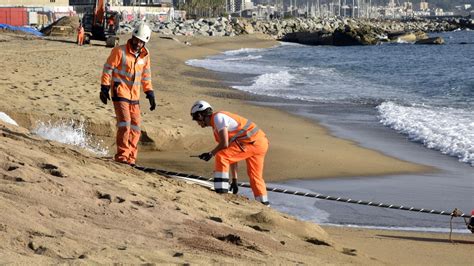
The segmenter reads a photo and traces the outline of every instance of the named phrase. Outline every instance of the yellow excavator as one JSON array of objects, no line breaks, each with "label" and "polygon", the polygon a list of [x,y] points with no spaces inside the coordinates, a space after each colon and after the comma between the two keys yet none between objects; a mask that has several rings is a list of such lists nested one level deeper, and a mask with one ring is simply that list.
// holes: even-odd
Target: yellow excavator
[{"label": "yellow excavator", "polygon": [[120,14],[116,11],[109,10],[108,5],[107,7],[104,0],[96,0],[94,9],[92,13],[86,13],[84,14],[81,22],[84,28],[85,33],[84,40],[84,44],[90,44],[91,40],[97,40],[106,42],[106,47],[116,47],[119,43],[119,38],[117,34],[119,29],[119,24],[121,19]]}]

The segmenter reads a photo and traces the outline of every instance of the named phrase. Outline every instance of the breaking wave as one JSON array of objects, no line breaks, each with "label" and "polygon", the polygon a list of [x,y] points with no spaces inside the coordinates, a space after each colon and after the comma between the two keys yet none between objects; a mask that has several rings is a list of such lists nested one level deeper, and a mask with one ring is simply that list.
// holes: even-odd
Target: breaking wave
[{"label": "breaking wave", "polygon": [[406,106],[402,106],[392,102],[385,102],[377,107],[381,123],[403,134],[406,134],[410,140],[421,143],[428,148],[440,151],[445,154],[459,158],[459,161],[467,163],[474,167],[474,117],[473,113],[462,109],[457,109],[445,107],[433,107],[421,105]]}]

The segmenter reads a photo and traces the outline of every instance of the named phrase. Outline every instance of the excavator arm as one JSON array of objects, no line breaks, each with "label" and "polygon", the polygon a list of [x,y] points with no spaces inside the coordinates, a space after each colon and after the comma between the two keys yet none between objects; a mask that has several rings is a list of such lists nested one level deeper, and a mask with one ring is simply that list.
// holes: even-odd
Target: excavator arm
[{"label": "excavator arm", "polygon": [[105,8],[105,0],[96,0],[96,4],[94,10],[94,24],[101,24],[101,26],[104,22],[104,15],[106,11]]}]

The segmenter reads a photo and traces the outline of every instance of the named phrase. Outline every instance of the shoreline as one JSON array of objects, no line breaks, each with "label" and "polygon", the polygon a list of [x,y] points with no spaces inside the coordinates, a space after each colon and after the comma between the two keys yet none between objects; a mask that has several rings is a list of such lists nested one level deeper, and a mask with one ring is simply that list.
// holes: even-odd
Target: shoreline
[{"label": "shoreline", "polygon": [[[270,48],[278,43],[273,40],[263,40],[258,37],[253,36],[245,38],[240,37],[229,40],[221,39],[214,42],[205,39],[202,43],[197,39],[186,37],[178,38],[181,42],[189,41],[191,50],[196,42],[198,46],[212,47],[214,50],[205,49],[201,52],[191,54],[183,53],[177,56],[181,62],[182,76],[190,78],[186,83],[192,86],[197,85],[197,92],[199,96],[191,100],[196,100],[200,97],[208,101],[218,110],[223,109],[250,117],[265,131],[270,141],[270,149],[266,159],[265,180],[273,182],[294,179],[310,179],[361,176],[393,175],[397,174],[429,172],[436,170],[431,167],[424,166],[386,156],[381,152],[364,148],[352,141],[338,138],[334,136],[325,128],[313,120],[289,113],[279,108],[255,105],[251,103],[255,96],[229,87],[224,83],[219,74],[212,71],[187,65],[186,61],[192,59],[201,59],[221,52],[246,48]],[[157,152],[142,150],[140,163],[150,166],[163,166],[186,172],[192,171],[200,175],[209,175],[212,171],[212,166],[204,164],[198,160],[185,158],[179,155],[179,149],[170,150],[163,149]],[[207,138],[206,144],[202,143],[195,148],[191,149],[183,148],[189,155],[193,152],[197,153],[214,146],[213,140],[206,129],[199,129],[190,120],[191,126],[202,138]],[[239,175],[246,181],[245,167],[240,167]],[[285,120],[284,126],[277,121]],[[299,159],[308,157],[307,161]],[[289,165],[297,167],[288,169]],[[184,114],[185,119],[190,114]],[[318,166],[316,172],[313,166]],[[333,162],[330,158],[335,158]]]},{"label": "shoreline", "polygon": [[[310,172],[308,176],[298,176],[287,178],[281,178],[274,173],[270,172],[270,178],[266,178],[266,182],[274,182],[306,180],[313,180],[338,179],[345,180],[350,183],[350,179],[354,179],[360,180],[365,179],[369,182],[375,178],[381,180],[388,178],[393,179],[388,176],[402,176],[404,175],[416,177],[417,174],[422,175],[436,175],[443,171],[437,164],[432,164],[428,161],[417,161],[412,158],[391,152],[392,154],[385,153],[384,149],[379,149],[376,147],[368,147],[362,142],[360,142],[350,136],[342,137],[326,125],[322,126],[321,121],[306,117],[304,115],[292,112],[285,108],[278,107],[278,102],[285,101],[277,98],[255,95],[232,88],[222,80],[222,76],[220,73],[198,67],[199,71],[209,72],[217,81],[222,83],[215,86],[211,92],[206,92],[205,95],[211,95],[223,99],[230,99],[240,101],[244,106],[247,104],[252,105],[256,108],[263,107],[263,113],[268,111],[268,107],[275,112],[284,112],[285,122],[290,119],[294,119],[298,121],[298,125],[309,123],[309,127],[315,126],[320,128],[322,132],[330,137],[337,138],[359,149],[367,149],[381,157],[389,157],[398,160],[423,165],[430,165],[422,171],[395,171],[393,172],[385,171],[381,173],[361,173],[356,169],[356,176],[352,173],[337,174],[326,176],[318,176]],[[146,156],[151,159],[145,164],[155,166],[153,161],[160,161],[160,166],[163,164],[175,171],[182,171],[188,173],[197,173],[204,176],[211,176],[212,170],[212,165],[190,159],[169,159],[169,157],[179,158],[182,154],[178,151],[164,152],[159,152],[159,158],[156,158],[158,152],[147,152]],[[397,140],[404,138],[397,133],[377,124],[381,128],[390,132],[391,135],[395,135]],[[417,144],[404,140],[410,148],[404,148],[408,151],[414,148],[418,149]],[[242,166],[238,175],[244,179],[242,180],[247,180],[245,171]],[[421,147],[420,155],[434,152]],[[261,105],[258,101],[264,99],[265,105]],[[359,196],[358,199],[367,200],[367,197]],[[398,203],[401,201],[393,200],[387,202]],[[262,111],[257,112],[250,112],[253,114],[262,113]],[[278,119],[267,119],[271,121],[275,121]],[[281,173],[281,168],[279,168],[277,173]],[[185,162],[181,163],[176,162],[181,160]],[[187,67],[196,68],[192,66],[186,65]],[[298,164],[295,162],[290,165]],[[166,160],[164,163],[160,160]],[[419,227],[415,225],[414,228]],[[337,195],[329,194],[333,196]]]}]

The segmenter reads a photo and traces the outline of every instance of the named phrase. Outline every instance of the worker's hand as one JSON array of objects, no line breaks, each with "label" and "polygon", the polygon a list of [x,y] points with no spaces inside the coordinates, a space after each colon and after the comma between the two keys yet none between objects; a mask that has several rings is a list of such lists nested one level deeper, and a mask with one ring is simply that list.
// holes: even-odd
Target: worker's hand
[{"label": "worker's hand", "polygon": [[109,94],[110,86],[105,85],[101,85],[100,98],[101,101],[105,104],[107,104],[107,100],[109,100],[111,99]]},{"label": "worker's hand", "polygon": [[235,179],[233,178],[231,182],[229,190],[232,191],[233,194],[237,194],[238,192],[238,188],[237,179]]},{"label": "worker's hand", "polygon": [[200,159],[205,161],[209,161],[213,156],[211,152],[205,152],[207,153],[203,153],[200,155],[199,156]]},{"label": "worker's hand", "polygon": [[156,106],[155,100],[154,93],[153,91],[150,91],[146,92],[146,97],[149,101],[150,105],[150,111],[151,111],[155,110]]}]

